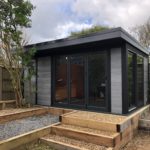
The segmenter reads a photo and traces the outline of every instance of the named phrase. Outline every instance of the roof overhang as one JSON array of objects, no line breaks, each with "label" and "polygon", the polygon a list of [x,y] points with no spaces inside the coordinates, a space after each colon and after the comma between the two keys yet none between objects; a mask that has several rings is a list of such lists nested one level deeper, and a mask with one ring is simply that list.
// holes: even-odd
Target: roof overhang
[{"label": "roof overhang", "polygon": [[71,37],[57,40],[46,42],[39,43],[30,45],[28,45],[24,48],[28,49],[32,47],[34,47],[38,50],[37,51],[51,50],[52,49],[66,47],[71,46],[84,44],[89,43],[101,41],[115,39],[120,38],[124,40],[132,45],[141,51],[148,55],[149,55],[149,51],[146,49],[135,39],[123,29],[120,27],[112,29],[111,29],[96,33],[91,34],[87,36],[85,36],[74,38]]}]

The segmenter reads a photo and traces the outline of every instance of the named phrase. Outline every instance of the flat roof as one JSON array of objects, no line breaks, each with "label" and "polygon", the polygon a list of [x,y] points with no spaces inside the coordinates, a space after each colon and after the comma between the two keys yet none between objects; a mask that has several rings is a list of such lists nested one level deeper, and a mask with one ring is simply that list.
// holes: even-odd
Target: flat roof
[{"label": "flat roof", "polygon": [[85,36],[77,37],[70,37],[62,39],[55,40],[46,42],[38,43],[25,46],[25,48],[35,47],[38,50],[36,51],[45,50],[49,50],[51,49],[64,47],[76,45],[89,43],[101,41],[105,40],[109,40],[117,38],[125,39],[124,40],[132,45],[143,52],[149,55],[149,51],[145,48],[134,38],[127,32],[123,29],[124,28],[119,27],[117,28],[110,29],[95,33],[90,34]]}]

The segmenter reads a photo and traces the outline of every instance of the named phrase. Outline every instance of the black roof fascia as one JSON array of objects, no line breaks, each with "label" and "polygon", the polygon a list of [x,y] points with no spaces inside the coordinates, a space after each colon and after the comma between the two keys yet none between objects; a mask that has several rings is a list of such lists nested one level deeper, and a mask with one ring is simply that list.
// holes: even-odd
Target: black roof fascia
[{"label": "black roof fascia", "polygon": [[55,48],[59,48],[63,47],[72,46],[76,45],[89,43],[101,41],[105,40],[109,40],[117,38],[121,38],[123,39],[132,45],[148,55],[149,55],[149,51],[147,50],[136,40],[129,34],[123,29],[120,27],[112,29],[111,29],[96,33],[91,34],[87,36],[85,36],[74,38],[70,38],[72,37],[57,40],[46,42],[39,43],[25,46],[25,49],[32,48],[30,47],[34,47],[38,50],[36,51],[50,50]]}]

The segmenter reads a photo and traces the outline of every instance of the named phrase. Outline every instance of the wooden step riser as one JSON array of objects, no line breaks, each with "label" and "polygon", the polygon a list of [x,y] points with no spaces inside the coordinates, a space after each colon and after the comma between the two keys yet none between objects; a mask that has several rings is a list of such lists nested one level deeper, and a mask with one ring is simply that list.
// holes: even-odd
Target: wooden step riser
[{"label": "wooden step riser", "polygon": [[83,148],[80,148],[75,146],[60,142],[49,139],[41,138],[40,140],[41,142],[50,146],[54,148],[54,149],[61,150],[83,150]]},{"label": "wooden step riser", "polygon": [[48,109],[43,108],[39,108],[41,109],[38,109],[26,111],[19,113],[10,114],[2,116],[0,116],[0,123],[4,123],[10,121],[24,118],[36,115],[43,115],[48,113]]},{"label": "wooden step riser", "polygon": [[127,143],[131,141],[133,137],[133,131],[131,127],[132,126],[128,127],[125,131],[122,132],[124,133],[120,133],[120,140],[121,138],[120,142],[117,142],[119,143],[115,146],[116,147],[112,149],[115,150],[119,150],[124,147]]},{"label": "wooden step riser", "polygon": [[86,132],[73,130],[60,127],[57,126],[53,126],[51,129],[51,133],[56,135],[63,136],[70,138],[76,139],[77,140],[81,140],[87,142],[96,144],[110,147],[115,147],[116,144],[120,141],[120,137],[119,135],[113,138],[112,137],[106,136],[95,134],[88,133]]},{"label": "wooden step riser", "polygon": [[100,122],[92,120],[81,119],[79,118],[66,116],[62,116],[62,117],[61,119],[63,124],[73,125],[78,126],[89,128],[100,130],[107,131],[117,132],[117,125],[112,123],[102,122]]}]

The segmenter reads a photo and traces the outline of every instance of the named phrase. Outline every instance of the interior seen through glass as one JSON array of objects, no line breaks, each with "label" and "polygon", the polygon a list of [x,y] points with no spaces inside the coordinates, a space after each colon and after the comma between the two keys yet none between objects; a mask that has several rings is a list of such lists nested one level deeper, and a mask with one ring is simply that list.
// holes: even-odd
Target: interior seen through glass
[{"label": "interior seen through glass", "polygon": [[84,60],[83,56],[72,56],[70,57],[71,61],[70,59],[71,65],[71,103],[74,104],[79,105],[83,105],[85,104],[84,91]]},{"label": "interior seen through glass", "polygon": [[133,109],[131,108],[138,106],[142,106],[144,103],[144,61],[143,57],[135,54],[131,52],[128,52],[128,99],[129,109]]},{"label": "interior seen through glass", "polygon": [[89,105],[92,106],[101,107],[105,107],[105,100],[106,94],[105,96],[106,90],[106,59],[106,54],[105,53],[101,54],[93,55],[89,56],[88,63],[88,70],[89,74],[88,78],[89,88]]},{"label": "interior seen through glass", "polygon": [[106,78],[107,80],[106,73],[107,63],[106,52],[102,52],[104,53],[99,53],[88,55],[78,55],[62,56],[58,56],[56,57],[55,68],[55,74],[56,78],[55,85],[55,102],[60,104],[62,103],[66,103],[72,105],[78,105],[86,107],[90,106],[99,107],[105,107],[106,105]]},{"label": "interior seen through glass", "polygon": [[67,82],[67,67],[68,57],[62,56],[58,56],[56,59],[56,66],[55,71],[56,79],[55,84],[56,82],[55,89],[55,98],[56,102],[63,103],[67,103],[68,101],[68,96],[67,89],[68,91]]},{"label": "interior seen through glass", "polygon": [[144,82],[143,84],[144,80],[144,67],[143,58],[139,56],[137,56],[137,96],[138,104],[139,106],[143,105],[144,101],[144,88],[143,90],[144,86],[143,88]]},{"label": "interior seen through glass", "polygon": [[134,87],[135,83],[134,74],[134,54],[129,52],[128,55],[128,102],[129,108],[131,108],[135,106],[135,102],[134,93],[135,92]]}]

